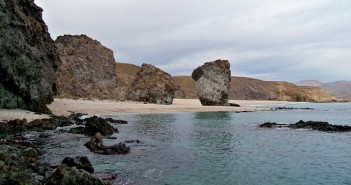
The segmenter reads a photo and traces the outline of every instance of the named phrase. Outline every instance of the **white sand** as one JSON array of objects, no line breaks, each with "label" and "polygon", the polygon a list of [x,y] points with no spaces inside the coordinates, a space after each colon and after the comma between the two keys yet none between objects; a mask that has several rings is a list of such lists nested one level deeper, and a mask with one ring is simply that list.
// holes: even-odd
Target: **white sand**
[{"label": "white sand", "polygon": [[[196,112],[219,111],[248,111],[263,110],[254,106],[257,106],[279,104],[289,104],[292,102],[281,101],[277,101],[233,100],[228,101],[231,103],[236,103],[242,106],[241,107],[219,106],[202,106],[198,99],[175,99],[172,105],[144,104],[142,102],[126,101],[93,100],[84,100],[61,99],[57,99],[51,104],[47,107],[56,115],[62,115],[67,116],[74,112],[87,113],[91,115],[100,114],[112,114],[135,113],[150,113],[173,112]],[[46,118],[50,116],[46,115],[37,115],[32,112],[23,110],[8,110],[0,109],[0,120],[10,120],[18,118],[20,119],[25,118],[29,121],[36,119]]]}]

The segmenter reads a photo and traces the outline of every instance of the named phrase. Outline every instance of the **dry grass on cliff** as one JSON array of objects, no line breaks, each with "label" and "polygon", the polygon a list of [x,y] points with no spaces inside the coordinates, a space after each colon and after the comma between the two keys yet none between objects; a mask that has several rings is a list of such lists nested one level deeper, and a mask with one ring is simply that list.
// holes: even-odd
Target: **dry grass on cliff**
[{"label": "dry grass on cliff", "polygon": [[184,92],[185,92],[186,96],[185,98],[189,99],[193,98],[197,99],[197,95],[195,91],[195,81],[189,76],[176,76],[172,78],[175,82],[175,83],[179,85]]}]

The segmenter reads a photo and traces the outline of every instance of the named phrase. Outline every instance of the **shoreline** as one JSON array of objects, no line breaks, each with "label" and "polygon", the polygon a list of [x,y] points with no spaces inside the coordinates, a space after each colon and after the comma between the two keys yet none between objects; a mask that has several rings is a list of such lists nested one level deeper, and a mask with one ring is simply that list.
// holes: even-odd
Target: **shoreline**
[{"label": "shoreline", "polygon": [[[77,100],[61,98],[55,98],[54,102],[48,105],[48,107],[54,115],[61,116],[69,116],[72,112],[79,113],[86,113],[90,115],[108,115],[129,114],[168,113],[172,112],[176,113],[183,112],[217,112],[221,111],[230,112],[259,111],[265,108],[258,108],[255,106],[283,105],[301,103],[301,102],[276,101],[258,100],[229,100],[229,103],[237,103],[242,107],[224,106],[202,106],[198,99],[175,99],[172,105],[149,104],[151,103],[145,104],[143,102],[131,101],[96,100],[89,100],[77,99]],[[40,115],[30,111],[15,109],[0,109],[0,121],[6,120],[21,119],[25,118],[28,122],[37,119],[49,118],[51,115],[42,114]]]}]

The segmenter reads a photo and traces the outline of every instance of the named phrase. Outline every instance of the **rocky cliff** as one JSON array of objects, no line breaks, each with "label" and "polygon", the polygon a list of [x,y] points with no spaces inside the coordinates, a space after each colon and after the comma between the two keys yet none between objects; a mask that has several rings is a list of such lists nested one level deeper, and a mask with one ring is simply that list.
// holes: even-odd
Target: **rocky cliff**
[{"label": "rocky cliff", "polygon": [[226,60],[218,60],[211,62],[207,62],[203,65],[195,69],[192,74],[192,78],[196,81],[195,88],[197,95],[199,98],[202,105],[228,105],[228,100],[229,92],[231,88],[231,83],[230,85],[231,78],[230,63]]},{"label": "rocky cliff", "polygon": [[55,45],[48,32],[48,29],[42,18],[42,9],[35,5],[33,0],[13,0],[9,1],[1,0],[0,3],[0,108],[17,108],[30,110],[43,113],[50,113],[50,110],[45,105],[53,101],[53,95],[56,88],[54,83],[55,79],[54,71],[56,70],[59,60]]},{"label": "rocky cliff", "polygon": [[57,76],[57,92],[58,97],[75,98],[86,98],[109,99],[120,99],[117,87],[116,65],[112,50],[108,49],[99,42],[90,38],[85,35],[65,35],[57,38],[55,42],[59,52],[61,64],[56,74]]},{"label": "rocky cliff", "polygon": [[156,67],[149,64],[143,64],[140,69],[135,79],[127,96],[127,99],[136,101],[140,101],[161,104],[172,104],[174,96],[175,90],[175,84],[170,74],[167,73]]}]

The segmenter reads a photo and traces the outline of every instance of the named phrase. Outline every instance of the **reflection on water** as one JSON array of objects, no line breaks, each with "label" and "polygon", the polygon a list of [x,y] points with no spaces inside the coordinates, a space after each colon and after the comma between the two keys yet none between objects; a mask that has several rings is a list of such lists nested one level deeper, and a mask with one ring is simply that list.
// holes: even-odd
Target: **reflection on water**
[{"label": "reflection on water", "polygon": [[[260,185],[293,185],[297,184],[306,185],[350,185],[351,162],[351,133],[328,133],[306,130],[272,129],[258,128],[257,124],[267,121],[285,122],[292,123],[301,119],[306,120],[324,120],[333,123],[351,123],[351,104],[344,104],[340,105],[343,111],[325,111],[329,104],[304,104],[303,107],[314,107],[313,111],[309,110],[243,113],[239,114],[229,112],[157,114],[123,115],[114,116],[114,118],[127,120],[130,124],[124,125],[115,125],[120,131],[116,140],[107,140],[107,142],[120,142],[124,140],[139,139],[142,143],[127,144],[131,147],[131,153],[127,155],[113,156],[103,156],[91,153],[81,147],[78,154],[83,155],[88,155],[97,171],[112,171],[118,174],[118,184],[215,184]],[[48,146],[50,154],[56,154],[55,157],[62,158],[67,154],[72,156],[72,146],[79,148],[87,138],[69,135],[67,143],[59,144],[60,149],[55,146]],[[338,104],[330,104],[334,110],[341,110]],[[50,139],[58,140],[62,135]]]}]

